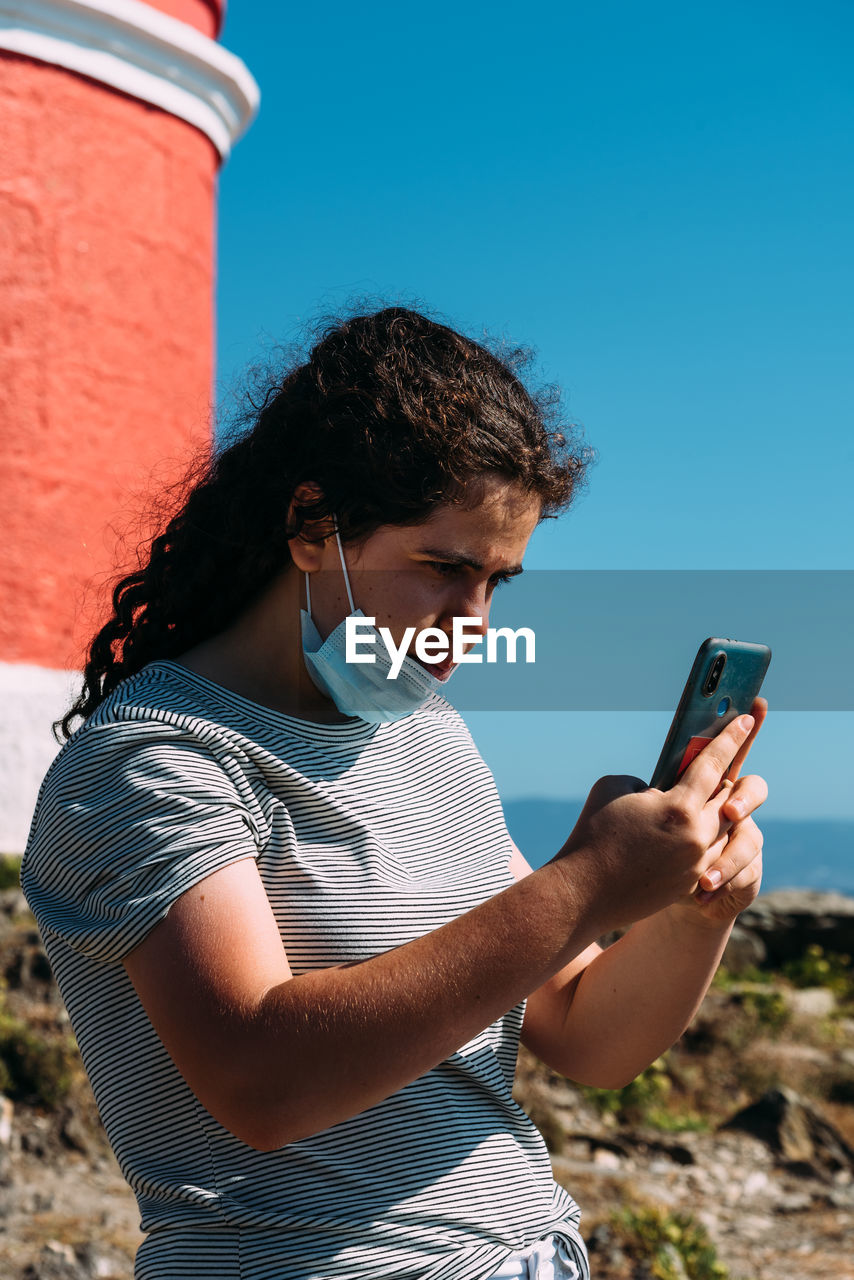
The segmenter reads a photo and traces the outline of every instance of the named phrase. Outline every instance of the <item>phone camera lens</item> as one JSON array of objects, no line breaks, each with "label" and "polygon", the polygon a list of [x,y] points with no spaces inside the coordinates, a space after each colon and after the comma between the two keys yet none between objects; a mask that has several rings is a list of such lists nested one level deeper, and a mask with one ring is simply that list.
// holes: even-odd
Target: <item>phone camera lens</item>
[{"label": "phone camera lens", "polygon": [[702,691],[704,696],[711,696],[717,687],[726,662],[726,653],[719,653],[715,658],[711,667]]}]

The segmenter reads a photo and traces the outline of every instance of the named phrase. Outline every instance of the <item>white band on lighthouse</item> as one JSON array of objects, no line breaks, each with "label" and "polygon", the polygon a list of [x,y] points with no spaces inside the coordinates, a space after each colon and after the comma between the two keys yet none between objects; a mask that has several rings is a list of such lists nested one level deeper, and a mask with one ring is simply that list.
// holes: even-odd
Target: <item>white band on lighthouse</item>
[{"label": "white band on lighthouse", "polygon": [[258,85],[243,62],[196,29],[137,0],[0,0],[0,48],[75,71],[158,107],[196,126],[209,137],[225,159],[234,141],[247,129],[261,101]]},{"label": "white band on lighthouse", "polygon": [[65,713],[76,698],[82,685],[81,672],[50,670],[35,665],[0,662],[0,697],[4,712],[0,720],[0,853],[21,853],[24,848],[41,780],[60,746],[51,733],[51,724]]}]

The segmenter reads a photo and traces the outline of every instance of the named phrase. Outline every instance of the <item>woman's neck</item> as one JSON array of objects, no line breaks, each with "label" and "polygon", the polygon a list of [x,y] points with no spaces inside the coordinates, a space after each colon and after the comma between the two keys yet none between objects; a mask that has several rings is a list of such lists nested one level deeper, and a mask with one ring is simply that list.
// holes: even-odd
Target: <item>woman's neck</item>
[{"label": "woman's neck", "polygon": [[302,574],[286,572],[225,630],[182,653],[175,660],[180,664],[241,696],[282,713],[318,723],[348,723],[352,718],[340,714],[332,701],[318,690],[309,677],[303,658],[300,618]]}]

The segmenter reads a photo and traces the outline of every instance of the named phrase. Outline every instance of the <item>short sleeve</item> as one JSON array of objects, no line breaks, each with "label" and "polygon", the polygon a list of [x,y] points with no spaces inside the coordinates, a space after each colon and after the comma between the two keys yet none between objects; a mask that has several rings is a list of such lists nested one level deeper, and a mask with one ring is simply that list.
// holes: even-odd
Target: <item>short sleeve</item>
[{"label": "short sleeve", "polygon": [[251,816],[223,765],[199,742],[166,725],[139,722],[83,728],[60,752],[42,784],[21,869],[21,886],[41,930],[59,936],[72,948],[98,961],[115,962],[136,947],[182,893],[218,869],[247,857],[257,857],[260,851]]}]

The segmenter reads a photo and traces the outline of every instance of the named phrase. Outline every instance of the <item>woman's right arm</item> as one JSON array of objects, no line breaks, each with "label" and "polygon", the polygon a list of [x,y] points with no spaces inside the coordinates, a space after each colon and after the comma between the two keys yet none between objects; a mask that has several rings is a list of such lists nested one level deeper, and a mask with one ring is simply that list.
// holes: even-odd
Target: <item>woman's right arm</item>
[{"label": "woman's right arm", "polygon": [[265,1151],[313,1134],[372,1106],[441,1062],[547,979],[572,955],[593,942],[598,928],[582,902],[568,909],[566,886],[554,863],[429,934],[362,962],[293,976],[254,859],[244,859],[209,876],[176,900],[168,914],[123,962],[159,1037],[197,1098],[226,1128],[252,1146]]},{"label": "woman's right arm", "polygon": [[[614,927],[648,916],[690,893],[719,852],[729,824],[720,813],[733,791],[714,796],[718,784],[713,779],[707,800],[679,785],[667,794],[647,789],[636,779],[624,779],[601,808],[588,801],[583,817],[556,859],[451,922],[407,944],[358,963],[293,975],[254,859],[243,859],[214,873],[184,893],[123,962],[155,1030],[193,1092],[212,1115],[238,1138],[259,1150],[272,1150],[327,1128],[369,1108],[437,1065],[537,988],[585,956],[595,939]],[[734,721],[703,754],[720,753],[719,781],[747,733]]]}]

